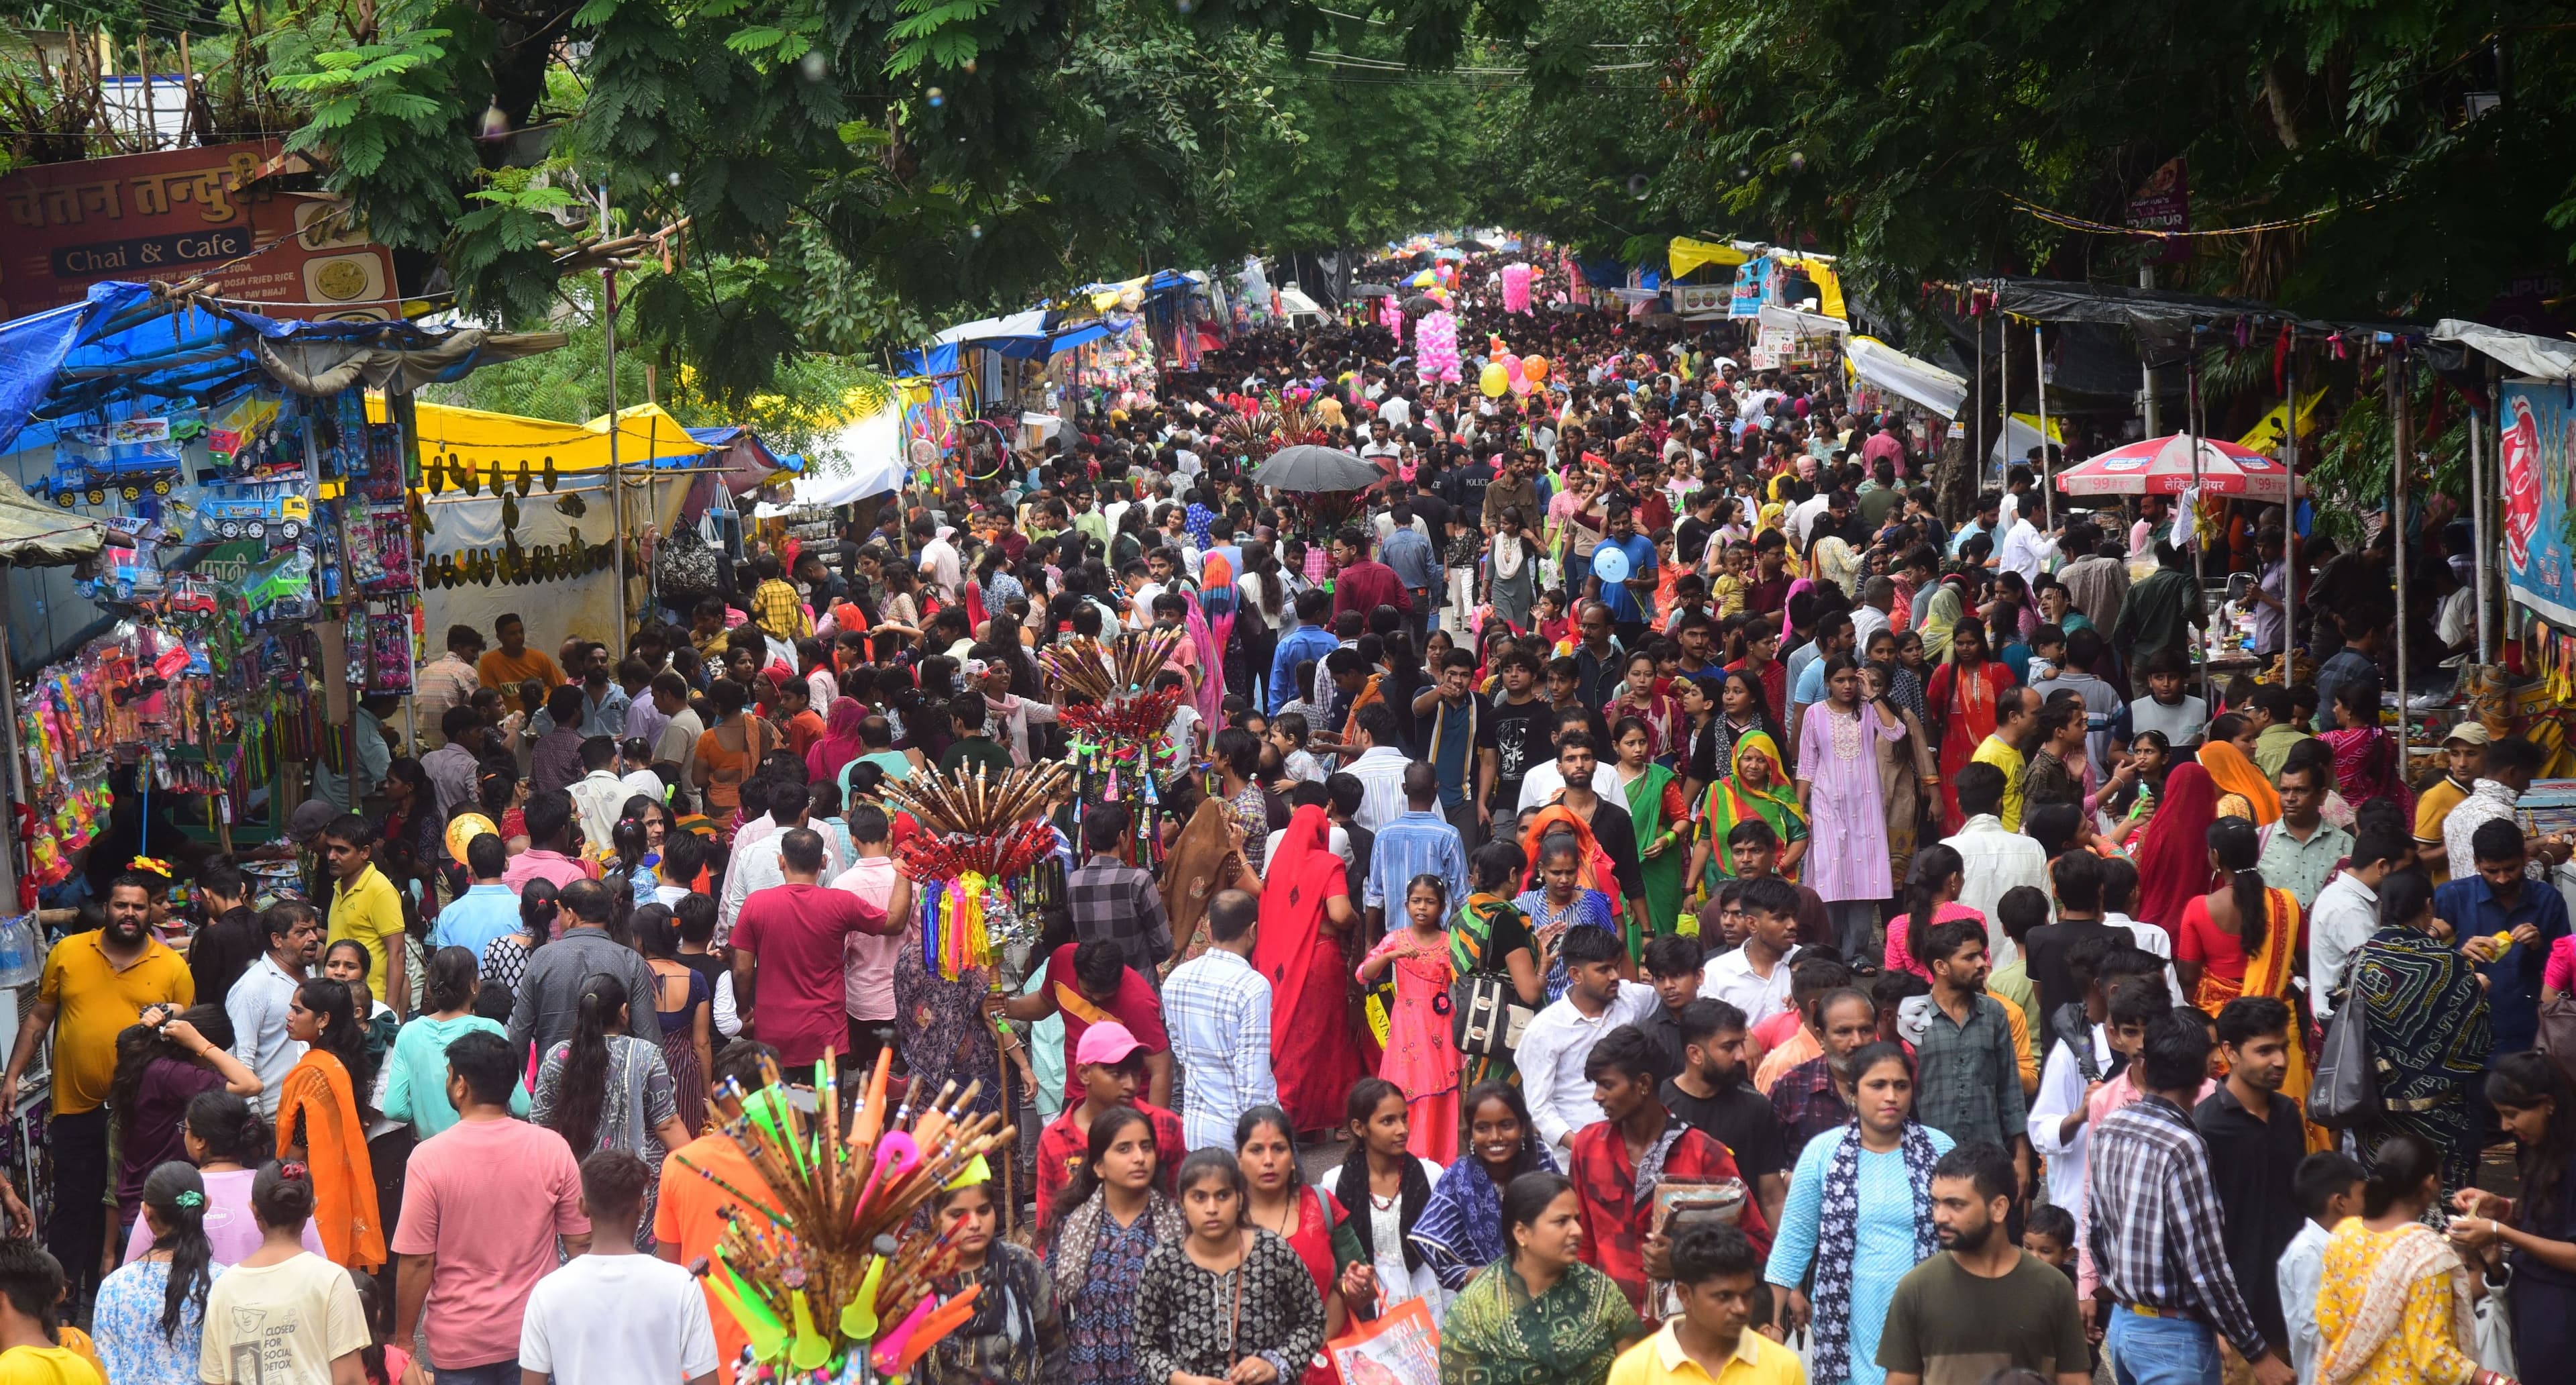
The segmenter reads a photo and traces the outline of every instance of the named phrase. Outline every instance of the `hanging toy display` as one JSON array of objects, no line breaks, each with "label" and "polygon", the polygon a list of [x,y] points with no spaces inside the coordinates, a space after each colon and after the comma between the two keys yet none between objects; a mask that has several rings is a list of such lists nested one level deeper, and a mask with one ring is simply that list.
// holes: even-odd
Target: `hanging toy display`
[{"label": "hanging toy display", "polygon": [[1064,899],[1062,839],[1047,819],[1048,808],[1072,789],[1072,771],[1060,761],[1012,769],[995,778],[980,766],[973,775],[925,773],[883,785],[886,796],[926,829],[897,848],[897,866],[918,888],[924,969],[953,982],[974,969],[998,978],[997,952],[1006,948],[1022,959],[1038,938],[1037,912]]},{"label": "hanging toy display", "polygon": [[915,1214],[939,1190],[988,1181],[1017,1133],[996,1114],[969,1115],[980,1081],[959,1092],[951,1082],[934,1098],[888,1113],[891,1048],[881,1055],[845,1133],[834,1053],[827,1051],[813,1071],[814,1111],[800,1111],[776,1065],[764,1059],[762,1089],[750,1093],[731,1080],[714,1097],[720,1130],[738,1145],[774,1195],[759,1197],[677,1152],[671,1157],[733,1199],[715,1256],[691,1264],[748,1338],[737,1376],[751,1385],[847,1385],[906,1374],[933,1345],[971,1318],[980,1285],[941,1301],[933,1282],[956,1272],[962,1212],[944,1226],[915,1227]]},{"label": "hanging toy display", "polygon": [[1045,677],[1080,698],[1061,709],[1060,721],[1071,733],[1072,760],[1079,776],[1078,815],[1094,804],[1122,803],[1133,813],[1136,865],[1159,867],[1162,847],[1157,825],[1163,784],[1192,767],[1168,734],[1171,717],[1186,695],[1183,689],[1149,687],[1186,634],[1169,628],[1124,632],[1114,644],[1079,639],[1036,654]]}]

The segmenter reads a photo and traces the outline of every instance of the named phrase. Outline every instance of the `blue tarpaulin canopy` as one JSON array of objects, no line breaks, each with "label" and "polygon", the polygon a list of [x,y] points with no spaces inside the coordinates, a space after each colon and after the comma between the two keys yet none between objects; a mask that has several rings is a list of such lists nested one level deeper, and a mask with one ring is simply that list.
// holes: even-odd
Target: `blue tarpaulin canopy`
[{"label": "blue tarpaulin canopy", "polygon": [[210,405],[268,383],[307,394],[333,394],[360,382],[410,391],[429,383],[459,380],[477,367],[560,346],[562,334],[496,334],[472,327],[436,328],[408,322],[280,320],[198,297],[178,298],[165,285],[110,281],[92,285],[85,300],[0,325],[0,453],[50,443],[57,423],[103,422],[187,404]]}]

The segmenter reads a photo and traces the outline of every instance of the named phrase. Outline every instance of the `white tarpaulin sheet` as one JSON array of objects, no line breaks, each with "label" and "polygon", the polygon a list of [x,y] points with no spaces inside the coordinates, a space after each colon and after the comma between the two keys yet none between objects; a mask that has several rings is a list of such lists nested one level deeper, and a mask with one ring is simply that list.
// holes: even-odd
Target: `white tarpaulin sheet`
[{"label": "white tarpaulin sheet", "polygon": [[1786,331],[1802,336],[1842,336],[1849,332],[1848,323],[1842,319],[1818,313],[1810,313],[1773,304],[1764,304],[1759,309],[1760,326]]},{"label": "white tarpaulin sheet", "polygon": [[794,504],[830,507],[897,490],[904,475],[900,408],[891,406],[875,414],[846,423],[818,452],[835,457],[840,464],[828,473],[800,476],[792,485]]},{"label": "white tarpaulin sheet", "polygon": [[1046,311],[1042,308],[1028,310],[1002,317],[982,320],[949,328],[939,333],[933,340],[938,346],[995,339],[1037,337],[1046,335],[1045,319]]},{"label": "white tarpaulin sheet", "polygon": [[1956,417],[1964,403],[1968,383],[1957,375],[1888,346],[1870,337],[1853,337],[1848,344],[1847,358],[1861,381],[1929,408],[1946,417]]},{"label": "white tarpaulin sheet", "polygon": [[2440,319],[2429,334],[2432,341],[2461,344],[2499,361],[2512,370],[2531,377],[2556,380],[2576,378],[2576,342],[2524,334],[2457,319]]}]

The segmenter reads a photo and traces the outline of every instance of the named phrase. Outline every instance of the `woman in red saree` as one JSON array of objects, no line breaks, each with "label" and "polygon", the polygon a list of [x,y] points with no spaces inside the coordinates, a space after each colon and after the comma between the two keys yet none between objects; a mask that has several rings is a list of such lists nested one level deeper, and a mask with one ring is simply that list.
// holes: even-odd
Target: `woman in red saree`
[{"label": "woman in red saree", "polygon": [[[2313,1070],[2304,1004],[2292,988],[2304,950],[2302,910],[2289,890],[2268,887],[2256,865],[2261,850],[2259,833],[2250,821],[2232,817],[2217,821],[2207,832],[2208,858],[2223,881],[2218,888],[2187,903],[2175,938],[2174,965],[2189,994],[2186,1000],[2211,1016],[2240,996],[2260,996],[2283,1001],[2291,1010],[2288,1068],[2281,1090],[2306,1093]],[[2328,1134],[2312,1123],[2306,1129],[2309,1152],[2333,1148]]]},{"label": "woman in red saree", "polygon": [[1345,940],[1361,919],[1349,896],[1345,861],[1330,849],[1330,819],[1321,805],[1297,808],[1264,869],[1253,965],[1272,987],[1271,1045],[1281,1104],[1301,1131],[1332,1130],[1342,1119],[1349,1088],[1374,1068],[1376,1054],[1363,1054],[1351,1021],[1347,980],[1355,963],[1345,960]]},{"label": "woman in red saree", "polygon": [[2160,927],[2170,936],[2180,933],[2185,908],[2213,888],[2216,875],[2208,860],[2207,832],[2216,819],[2217,788],[2206,769],[2195,761],[2183,760],[2168,772],[2163,790],[2133,853],[2140,880],[2134,918]]},{"label": "woman in red saree", "polygon": [[1939,759],[1944,830],[1955,834],[1965,822],[1958,805],[1956,786],[1958,773],[1970,762],[1979,745],[1995,730],[1997,695],[2014,684],[2013,675],[2005,664],[1990,659],[1985,629],[1975,621],[1962,618],[1952,631],[1949,659],[1933,672],[1926,694],[1926,705],[1940,746]]}]

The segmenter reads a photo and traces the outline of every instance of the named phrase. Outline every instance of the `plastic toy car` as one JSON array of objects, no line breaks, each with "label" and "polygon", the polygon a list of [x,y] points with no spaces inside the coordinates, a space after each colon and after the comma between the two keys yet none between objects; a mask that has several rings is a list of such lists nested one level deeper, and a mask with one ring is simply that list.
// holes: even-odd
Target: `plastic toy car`
[{"label": "plastic toy car", "polygon": [[170,582],[166,599],[167,609],[175,613],[181,612],[212,616],[219,614],[220,604],[214,586],[200,578],[183,575]]},{"label": "plastic toy car", "polygon": [[178,478],[185,442],[205,431],[202,420],[192,412],[176,416],[130,419],[118,423],[69,427],[58,438],[47,488],[58,507],[69,508],[76,494],[100,505],[112,490],[131,502],[147,493],[166,497]]},{"label": "plastic toy car", "polygon": [[281,539],[291,543],[300,539],[311,517],[309,502],[300,494],[286,493],[271,495],[240,495],[202,500],[197,507],[200,529],[223,540],[265,539],[273,525]]}]

